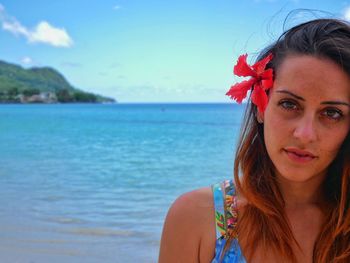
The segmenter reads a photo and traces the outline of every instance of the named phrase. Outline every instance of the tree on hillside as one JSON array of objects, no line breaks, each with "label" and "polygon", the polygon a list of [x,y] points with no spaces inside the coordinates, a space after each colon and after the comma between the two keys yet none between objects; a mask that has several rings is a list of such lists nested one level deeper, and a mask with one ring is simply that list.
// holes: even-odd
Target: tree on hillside
[{"label": "tree on hillside", "polygon": [[67,89],[63,89],[56,91],[56,96],[58,101],[61,102],[65,103],[66,102],[71,102],[73,101],[73,97],[72,96]]},{"label": "tree on hillside", "polygon": [[19,93],[19,91],[17,87],[13,87],[11,88],[10,88],[7,90],[7,94],[10,96],[17,96]]},{"label": "tree on hillside", "polygon": [[28,89],[24,89],[22,93],[24,96],[31,96],[40,94],[40,90],[35,88],[26,88]]},{"label": "tree on hillside", "polygon": [[74,95],[74,100],[77,102],[96,102],[97,100],[97,99],[96,95],[95,95],[91,93],[83,92],[79,91],[75,91],[77,92],[74,92],[73,97]]}]

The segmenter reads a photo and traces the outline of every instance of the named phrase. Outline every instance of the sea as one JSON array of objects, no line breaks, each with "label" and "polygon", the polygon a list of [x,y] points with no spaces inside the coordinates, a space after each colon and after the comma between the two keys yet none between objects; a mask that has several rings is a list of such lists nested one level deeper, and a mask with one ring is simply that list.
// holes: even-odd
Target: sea
[{"label": "sea", "polygon": [[90,263],[129,262],[150,263],[157,262],[161,235],[164,220],[171,203],[182,193],[232,178],[234,153],[239,135],[244,106],[231,103],[155,103],[145,104],[120,103],[116,104],[0,104],[0,263],[74,263],[79,262]]}]

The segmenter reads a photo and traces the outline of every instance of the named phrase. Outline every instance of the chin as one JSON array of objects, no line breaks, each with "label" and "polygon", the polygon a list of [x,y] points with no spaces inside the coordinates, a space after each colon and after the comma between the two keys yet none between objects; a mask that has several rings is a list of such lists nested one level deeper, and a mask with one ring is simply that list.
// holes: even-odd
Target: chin
[{"label": "chin", "polygon": [[303,183],[308,182],[312,180],[323,180],[326,173],[324,172],[320,173],[308,171],[305,171],[305,169],[296,169],[289,168],[285,169],[276,169],[276,175],[279,180],[287,181],[292,182],[299,183]]}]

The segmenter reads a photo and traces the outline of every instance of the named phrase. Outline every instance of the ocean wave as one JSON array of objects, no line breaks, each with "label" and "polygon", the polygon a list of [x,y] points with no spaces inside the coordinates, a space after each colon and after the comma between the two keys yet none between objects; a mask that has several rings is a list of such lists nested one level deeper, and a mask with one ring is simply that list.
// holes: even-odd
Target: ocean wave
[{"label": "ocean wave", "polygon": [[76,218],[66,217],[55,217],[53,218],[49,218],[48,221],[62,224],[81,224],[85,222],[84,220]]},{"label": "ocean wave", "polygon": [[125,230],[120,230],[101,228],[75,228],[77,229],[72,229],[68,231],[69,233],[74,234],[82,235],[95,236],[109,236],[124,237],[128,237],[140,235],[135,231]]}]

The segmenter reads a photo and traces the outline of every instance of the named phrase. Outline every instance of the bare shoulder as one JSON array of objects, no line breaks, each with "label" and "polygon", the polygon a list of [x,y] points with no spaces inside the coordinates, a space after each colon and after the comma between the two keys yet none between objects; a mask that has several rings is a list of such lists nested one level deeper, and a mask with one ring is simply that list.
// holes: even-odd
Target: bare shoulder
[{"label": "bare shoulder", "polygon": [[[177,198],[171,206],[166,217],[163,230],[160,249],[159,262],[197,262],[202,261],[202,258],[209,258],[213,255],[215,247],[215,229],[214,212],[213,195],[210,187],[206,187],[183,194]],[[202,252],[206,251],[207,256]]]},{"label": "bare shoulder", "polygon": [[206,187],[198,189],[183,194],[177,198],[171,207],[169,211],[173,209],[175,210],[180,209],[182,212],[182,208],[183,209],[204,208],[213,207],[213,198],[212,191],[210,187]]}]

